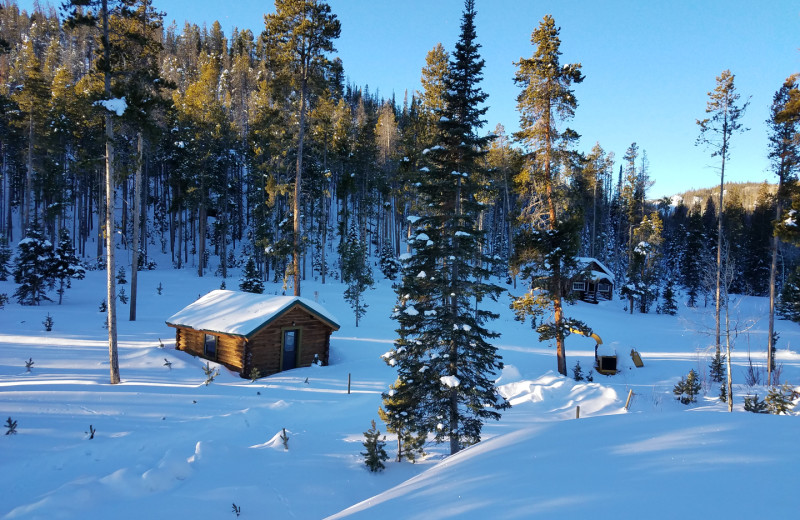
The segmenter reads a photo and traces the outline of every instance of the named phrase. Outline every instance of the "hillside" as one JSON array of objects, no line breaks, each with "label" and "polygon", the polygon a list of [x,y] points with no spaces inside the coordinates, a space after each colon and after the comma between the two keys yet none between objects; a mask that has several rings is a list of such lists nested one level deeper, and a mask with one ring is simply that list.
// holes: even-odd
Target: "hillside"
[{"label": "hillside", "polygon": [[[627,314],[618,300],[592,305],[578,303],[567,311],[588,323],[619,356],[620,373],[581,382],[555,375],[555,349],[536,341],[529,325],[514,321],[505,295],[492,307],[502,315],[492,326],[502,334],[496,341],[506,364],[496,383],[513,405],[498,422],[486,424],[482,442],[448,458],[446,446],[427,445],[427,457],[418,464],[388,462],[386,471],[371,475],[362,464],[363,436],[396,372],[379,359],[393,342],[395,322],[388,318],[395,297],[386,279],[366,294],[369,310],[358,329],[338,283],[307,282],[305,290],[338,316],[343,328],[332,336],[331,366],[296,369],[251,382],[225,371],[206,387],[202,360],[174,350],[174,333],[163,321],[174,312],[220,284],[221,279],[168,268],[140,273],[140,308],[138,322],[119,321],[121,385],[109,386],[106,334],[98,307],[105,274],[95,270],[66,293],[64,304],[22,307],[10,302],[0,313],[0,418],[17,420],[17,434],[0,436],[0,519],[71,518],[236,518],[234,504],[242,518],[584,518],[588,515],[621,518],[673,518],[686,513],[724,517],[792,516],[797,510],[791,479],[798,417],[755,415],[741,410],[745,393],[765,394],[765,387],[745,385],[749,350],[756,366],[763,364],[766,299],[751,297],[738,298],[732,312],[740,327],[734,353],[735,413],[717,400],[718,388],[708,383],[710,309],[681,307],[679,316]],[[778,359],[784,381],[800,382],[800,331],[794,323],[779,321]],[[700,373],[705,387],[699,402],[685,407],[674,399],[672,386],[693,367]],[[592,364],[594,341],[571,335],[566,345],[569,367],[579,360],[586,373]],[[633,347],[641,353],[645,367],[635,369],[628,354]],[[54,320],[53,332],[44,332],[42,322],[48,313]],[[12,293],[12,282],[0,282],[0,292]],[[629,410],[623,409],[629,389],[635,393]],[[289,437],[287,451],[279,437],[284,427]],[[280,286],[268,285],[266,293],[280,292]],[[35,363],[28,373],[24,364],[29,359]],[[236,286],[238,271],[226,286]],[[391,436],[386,449],[394,456]]]},{"label": "hillside", "polygon": [[[773,196],[778,186],[774,184],[770,184],[765,181],[761,183],[749,182],[739,182],[725,183],[725,194],[728,199],[726,206],[731,199],[736,200],[738,199],[746,210],[752,210],[755,206],[764,191]],[[713,197],[716,203],[719,197],[719,185],[713,187],[687,190],[672,197],[673,201],[676,196],[680,198],[684,204],[690,207],[696,203],[703,205],[709,197]]]}]

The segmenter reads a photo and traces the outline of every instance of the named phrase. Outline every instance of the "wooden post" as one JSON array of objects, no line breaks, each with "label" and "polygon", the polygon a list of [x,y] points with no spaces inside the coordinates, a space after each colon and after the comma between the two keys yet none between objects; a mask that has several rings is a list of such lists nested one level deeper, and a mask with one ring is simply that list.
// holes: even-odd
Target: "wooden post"
[{"label": "wooden post", "polygon": [[348,373],[348,385],[347,390],[348,396],[351,392],[351,375],[352,374]]},{"label": "wooden post", "polygon": [[625,407],[626,412],[629,408],[633,393],[633,391],[634,390],[630,389],[628,394],[625,406]]},{"label": "wooden post", "polygon": [[580,417],[580,405],[576,406],[576,419],[579,419]]}]

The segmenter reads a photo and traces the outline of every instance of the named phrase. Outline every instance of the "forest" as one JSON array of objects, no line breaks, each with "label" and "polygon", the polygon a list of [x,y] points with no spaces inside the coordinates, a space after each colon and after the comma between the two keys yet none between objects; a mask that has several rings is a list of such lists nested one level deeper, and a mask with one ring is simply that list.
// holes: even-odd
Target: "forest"
[{"label": "forest", "polygon": [[[226,36],[219,23],[164,27],[163,15],[151,0],[77,0],[27,13],[8,0],[0,6],[0,144],[0,276],[15,275],[17,302],[36,305],[59,280],[59,297],[84,268],[108,270],[108,328],[114,343],[116,281],[126,269],[132,274],[130,320],[136,320],[136,273],[168,260],[174,268],[227,279],[234,268],[245,268],[248,290],[257,290],[260,280],[276,281],[299,297],[303,280],[342,280],[357,319],[365,313],[364,290],[374,283],[373,265],[397,285],[399,338],[387,362],[400,363],[398,385],[384,397],[384,420],[397,431],[434,433],[438,440],[450,439],[452,453],[480,438],[480,421],[497,417],[508,403],[496,400],[486,376],[501,368],[490,343],[492,315],[477,304],[503,292],[497,281],[529,290],[511,304],[520,320],[530,319],[540,338],[558,343],[558,371],[566,375],[563,340],[569,333],[591,333],[591,328],[565,314],[572,280],[586,267],[579,258],[594,258],[609,268],[628,312],[674,314],[678,305],[716,307],[718,362],[720,358],[720,325],[728,294],[766,295],[781,316],[800,321],[796,182],[800,93],[795,75],[777,86],[767,125],[775,184],[726,184],[725,164],[748,103],[736,90],[733,73],[722,70],[698,127],[698,140],[720,164],[720,185],[657,200],[647,198],[652,183],[646,151],[635,142],[615,153],[598,143],[585,155],[574,148],[580,133],[567,126],[578,107],[572,85],[584,81],[580,63],[562,63],[557,22],[547,15],[532,32],[533,56],[516,62],[520,131],[508,135],[502,125],[484,130],[487,94],[480,89],[483,65],[477,40],[474,1],[466,0],[459,40],[451,50],[439,43],[427,53],[420,90],[387,99],[345,80],[346,64],[334,56],[341,27],[329,4],[311,0],[277,0],[260,34],[236,29]],[[428,387],[405,385],[414,373],[427,370],[442,376]],[[420,393],[435,394],[441,409],[420,409]],[[473,367],[479,367],[466,395],[456,389]],[[398,418],[412,407],[418,415],[412,427]],[[423,343],[441,345],[438,353],[415,347]],[[54,266],[38,266],[50,254]],[[472,409],[474,417],[460,416],[464,407]],[[446,429],[439,421],[452,413]]]}]

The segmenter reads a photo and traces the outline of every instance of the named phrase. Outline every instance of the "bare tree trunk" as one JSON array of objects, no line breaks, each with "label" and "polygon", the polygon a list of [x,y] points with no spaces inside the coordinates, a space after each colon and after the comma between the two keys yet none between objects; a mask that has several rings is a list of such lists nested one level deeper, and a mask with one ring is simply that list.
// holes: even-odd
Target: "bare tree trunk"
[{"label": "bare tree trunk", "polygon": [[307,80],[303,77],[300,93],[300,110],[298,140],[298,149],[296,163],[296,171],[294,191],[293,212],[293,260],[294,292],[294,296],[300,296],[301,292],[300,283],[301,276],[300,267],[300,211],[301,207],[300,202],[302,170],[303,159],[305,122],[306,116]]},{"label": "bare tree trunk", "polygon": [[718,216],[717,258],[716,261],[716,278],[715,301],[715,352],[718,358],[720,354],[720,340],[721,288],[722,266],[723,215],[724,176],[725,162],[725,153],[726,147],[723,143],[721,175]]},{"label": "bare tree trunk", "polygon": [[[116,384],[120,382],[119,366],[118,361],[116,308],[115,273],[115,237],[114,214],[115,209],[114,196],[113,173],[114,150],[112,120],[109,112],[105,115],[106,137],[106,173],[105,177],[106,191],[106,259],[107,281],[107,314],[109,345],[110,377],[110,384]],[[103,27],[108,27],[105,22]]]},{"label": "bare tree trunk", "polygon": [[[771,246],[771,258],[769,282],[770,291],[769,296],[768,338],[767,353],[767,385],[772,386],[772,375],[774,363],[774,321],[776,294],[776,280],[777,266],[778,246],[779,238],[773,234]],[[782,211],[782,183],[780,178],[779,182],[776,200],[776,222],[780,220]]]},{"label": "bare tree trunk", "polygon": [[[106,153],[105,183],[106,187],[106,238],[107,300],[107,315],[109,338],[110,384],[118,384],[120,380],[117,345],[116,301],[115,280],[115,235],[114,216],[115,206],[113,176],[114,149],[112,120],[110,111],[106,110],[105,119]],[[105,62],[110,63],[108,15],[107,0],[102,0],[103,49]],[[111,89],[111,80],[109,71],[105,71],[104,76],[104,88],[106,97],[110,99]]]},{"label": "bare tree trunk", "polygon": [[138,156],[137,167],[135,174],[134,189],[132,233],[132,250],[131,273],[131,287],[129,321],[136,321],[137,294],[137,290],[139,259],[139,249],[141,218],[141,211],[140,207],[142,198],[141,192],[142,188],[143,151],[144,145],[142,132],[139,130],[137,138],[138,142],[137,147]]}]

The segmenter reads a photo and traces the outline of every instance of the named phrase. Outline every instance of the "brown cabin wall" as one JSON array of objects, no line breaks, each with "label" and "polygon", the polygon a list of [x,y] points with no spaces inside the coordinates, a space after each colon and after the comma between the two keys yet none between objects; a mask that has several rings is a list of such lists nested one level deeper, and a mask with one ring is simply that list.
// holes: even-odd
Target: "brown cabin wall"
[{"label": "brown cabin wall", "polygon": [[248,342],[248,350],[250,358],[250,366],[257,368],[262,375],[269,375],[280,371],[281,367],[282,334],[283,330],[295,328],[301,330],[297,366],[311,366],[317,354],[324,364],[328,364],[329,340],[332,329],[300,306],[296,306],[251,337]]},{"label": "brown cabin wall", "polygon": [[[244,362],[244,339],[237,336],[231,336],[209,333],[218,337],[216,353],[218,358],[210,360],[217,362],[238,373],[243,376]],[[176,348],[189,353],[193,355],[205,358],[204,351],[204,345],[206,332],[183,328],[178,327],[176,334]]]}]

